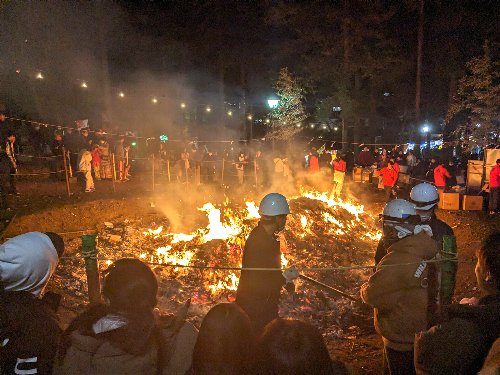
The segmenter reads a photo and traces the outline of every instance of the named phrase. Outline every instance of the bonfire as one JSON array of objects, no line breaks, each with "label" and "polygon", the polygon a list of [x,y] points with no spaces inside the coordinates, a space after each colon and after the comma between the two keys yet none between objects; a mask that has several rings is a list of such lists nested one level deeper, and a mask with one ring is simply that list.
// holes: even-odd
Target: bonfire
[{"label": "bonfire", "polygon": [[[102,271],[114,260],[124,257],[137,257],[150,264],[158,276],[160,287],[159,305],[161,309],[173,311],[188,299],[192,301],[191,318],[196,324],[214,303],[234,301],[239,277],[244,243],[250,231],[257,225],[259,214],[255,202],[247,201],[239,204],[227,200],[219,206],[208,202],[198,209],[206,215],[207,223],[188,233],[172,232],[167,218],[146,228],[142,222],[127,221],[103,227],[99,232],[99,266]],[[338,199],[329,199],[327,195],[316,191],[303,191],[289,200],[291,210],[285,231],[281,234],[282,254],[282,269],[294,264],[303,274],[339,289],[357,298],[359,287],[368,277],[372,270],[360,268],[338,269],[344,267],[370,265],[372,261],[376,243],[382,234],[375,226],[375,218],[364,212],[363,206],[351,201]],[[358,321],[368,319],[362,313],[362,304],[330,293],[302,280],[297,280],[296,293],[285,294],[282,299],[280,315],[309,320],[323,330],[326,336],[344,337],[356,333]],[[55,280],[67,293],[76,297],[80,302],[86,288],[82,259],[75,257],[65,260],[63,269]]]}]

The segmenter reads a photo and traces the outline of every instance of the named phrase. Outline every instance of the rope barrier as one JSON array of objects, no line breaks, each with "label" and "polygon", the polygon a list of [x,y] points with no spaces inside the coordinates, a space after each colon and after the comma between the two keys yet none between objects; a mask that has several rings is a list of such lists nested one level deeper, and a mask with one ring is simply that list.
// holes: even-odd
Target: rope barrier
[{"label": "rope barrier", "polygon": [[[412,262],[383,265],[358,265],[348,266],[326,267],[307,267],[298,269],[302,272],[316,272],[339,271],[358,270],[363,269],[384,268],[397,267],[432,263],[450,262],[461,263],[473,263],[473,259],[465,260],[455,257],[454,258],[442,259],[437,259],[423,260],[419,262]],[[233,267],[214,266],[196,265],[185,265],[142,261],[146,264],[156,266],[171,268],[185,268],[205,270],[206,269],[228,271],[283,271],[286,269],[278,268]],[[82,259],[84,258],[81,256],[63,256],[59,260]],[[111,261],[113,262],[119,259],[103,258],[98,257],[98,261]]]},{"label": "rope barrier", "polygon": [[60,171],[52,172],[34,173],[28,173],[18,174],[20,173],[10,174],[10,175],[19,177],[20,176],[32,176],[45,175],[61,173],[66,172],[63,170],[58,170]]}]

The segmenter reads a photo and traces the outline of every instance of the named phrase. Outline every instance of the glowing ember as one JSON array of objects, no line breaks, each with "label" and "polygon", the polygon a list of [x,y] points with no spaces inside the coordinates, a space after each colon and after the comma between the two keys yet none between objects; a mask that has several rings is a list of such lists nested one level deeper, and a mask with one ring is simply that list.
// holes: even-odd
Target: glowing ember
[{"label": "glowing ember", "polygon": [[350,203],[339,198],[337,199],[330,199],[326,193],[322,193],[315,191],[303,191],[301,195],[307,198],[321,201],[325,203],[330,207],[338,206],[341,207],[353,215],[358,219],[359,215],[363,213],[364,209],[363,205],[359,205]]},{"label": "glowing ember", "polygon": [[155,238],[156,238],[160,235],[163,230],[163,226],[161,226],[156,229],[148,229],[148,231],[147,232],[143,232],[143,234],[147,236],[147,235],[152,236]]},{"label": "glowing ember", "polygon": [[221,211],[214,207],[213,203],[207,203],[199,210],[206,212],[208,217],[209,221],[207,228],[209,231],[204,237],[204,241],[210,241],[216,239],[220,239],[224,240],[231,237],[235,237],[241,232],[241,228],[235,221],[232,217],[228,217],[229,224],[223,224],[221,221]]},{"label": "glowing ember", "polygon": [[192,258],[193,258],[194,252],[190,251],[180,252],[182,251],[172,251],[172,246],[167,246],[165,247],[161,247],[156,250],[157,256],[161,262],[168,264],[175,264],[185,266],[189,265]]},{"label": "glowing ember", "polygon": [[177,234],[171,234],[172,238],[173,238],[171,242],[173,244],[175,244],[181,242],[187,242],[193,240],[193,239],[195,236],[195,234],[186,234],[181,233]]},{"label": "glowing ember", "polygon": [[260,217],[260,215],[256,206],[255,202],[251,201],[246,201],[248,202],[245,202],[247,209],[248,213],[246,218],[249,219],[259,219]]}]

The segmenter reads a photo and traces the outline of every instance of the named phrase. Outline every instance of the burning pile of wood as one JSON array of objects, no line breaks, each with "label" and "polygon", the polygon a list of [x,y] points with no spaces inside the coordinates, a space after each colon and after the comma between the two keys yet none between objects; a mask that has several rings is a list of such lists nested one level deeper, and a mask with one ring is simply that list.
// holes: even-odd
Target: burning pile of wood
[{"label": "burning pile of wood", "polygon": [[[106,223],[99,231],[99,257],[101,270],[106,268],[113,260],[125,257],[137,257],[150,264],[157,274],[160,281],[159,307],[166,310],[174,310],[188,299],[192,300],[193,321],[200,320],[212,305],[224,301],[234,301],[239,275],[239,270],[220,270],[212,267],[240,268],[244,241],[258,221],[258,213],[254,203],[250,201],[241,206],[227,201],[219,207],[207,202],[200,210],[206,214],[209,223],[190,233],[171,233],[168,220],[164,218],[146,225],[145,220]],[[377,240],[380,236],[373,217],[363,212],[363,207],[351,202],[331,200],[319,192],[302,192],[301,195],[290,200],[291,214],[282,237],[282,267],[296,265],[301,272],[326,284],[336,287],[357,298],[359,287],[371,273],[370,269],[331,270],[318,272],[306,271],[310,267],[331,268],[346,266],[371,264]],[[335,337],[352,336],[359,328],[355,327],[366,320],[361,303],[342,298],[312,284],[299,279],[295,293],[285,294],[282,299],[281,315],[309,320],[321,328],[326,335]],[[76,305],[72,307],[80,310],[86,285],[83,260],[76,257],[64,260],[54,281]],[[75,240],[69,243],[69,253],[78,253],[79,242]]]}]

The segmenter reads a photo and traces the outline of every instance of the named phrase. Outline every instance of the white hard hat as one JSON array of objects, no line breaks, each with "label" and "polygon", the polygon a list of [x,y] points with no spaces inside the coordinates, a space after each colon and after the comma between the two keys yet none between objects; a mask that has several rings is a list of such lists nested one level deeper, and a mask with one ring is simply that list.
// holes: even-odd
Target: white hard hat
[{"label": "white hard hat", "polygon": [[387,203],[384,209],[383,214],[383,219],[385,220],[402,222],[406,222],[410,220],[410,218],[417,216],[415,206],[411,203],[405,200],[401,199],[394,199]]},{"label": "white hard hat", "polygon": [[410,193],[410,202],[414,203],[417,210],[429,210],[435,206],[439,201],[439,197],[438,192],[435,186],[431,184],[427,183],[420,183],[413,187]]},{"label": "white hard hat", "polygon": [[279,215],[290,214],[289,206],[286,199],[282,194],[276,193],[269,193],[264,197],[260,203],[259,208],[259,214],[267,216],[277,216]]}]

